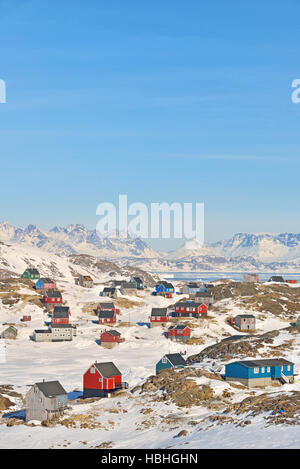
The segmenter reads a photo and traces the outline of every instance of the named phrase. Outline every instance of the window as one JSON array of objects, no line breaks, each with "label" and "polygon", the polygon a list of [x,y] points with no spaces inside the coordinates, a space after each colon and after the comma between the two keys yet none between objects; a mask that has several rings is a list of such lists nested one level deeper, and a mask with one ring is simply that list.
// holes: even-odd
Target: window
[{"label": "window", "polygon": [[257,374],[259,373],[259,368],[254,368],[254,373]]},{"label": "window", "polygon": [[291,366],[289,364],[287,367],[287,371],[291,371]]},{"label": "window", "polygon": [[270,367],[267,367],[267,372],[270,372]]},{"label": "window", "polygon": [[162,359],[162,363],[166,363],[167,361],[166,357],[163,357]]},{"label": "window", "polygon": [[95,368],[93,367],[91,367],[90,372],[91,374],[95,374]]},{"label": "window", "polygon": [[265,373],[265,368],[263,366],[261,369],[262,374],[263,373]]}]

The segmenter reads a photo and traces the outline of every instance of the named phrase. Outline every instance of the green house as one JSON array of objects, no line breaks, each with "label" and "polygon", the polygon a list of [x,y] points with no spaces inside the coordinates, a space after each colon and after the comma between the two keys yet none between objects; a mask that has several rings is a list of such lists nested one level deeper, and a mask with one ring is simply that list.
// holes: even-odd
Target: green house
[{"label": "green house", "polygon": [[40,279],[40,275],[38,270],[33,268],[27,268],[22,275],[22,278],[32,279],[32,280],[36,279]]}]

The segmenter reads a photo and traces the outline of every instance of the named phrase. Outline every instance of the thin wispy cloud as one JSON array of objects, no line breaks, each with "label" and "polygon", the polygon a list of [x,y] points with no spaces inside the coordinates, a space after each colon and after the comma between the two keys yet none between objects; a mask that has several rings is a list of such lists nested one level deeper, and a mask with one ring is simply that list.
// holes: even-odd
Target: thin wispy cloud
[{"label": "thin wispy cloud", "polygon": [[195,160],[209,160],[232,161],[263,161],[261,160],[268,161],[280,161],[296,159],[295,157],[279,156],[242,155],[233,155],[235,154],[227,155],[220,155],[196,154],[174,153],[170,153],[163,156],[170,159]]}]

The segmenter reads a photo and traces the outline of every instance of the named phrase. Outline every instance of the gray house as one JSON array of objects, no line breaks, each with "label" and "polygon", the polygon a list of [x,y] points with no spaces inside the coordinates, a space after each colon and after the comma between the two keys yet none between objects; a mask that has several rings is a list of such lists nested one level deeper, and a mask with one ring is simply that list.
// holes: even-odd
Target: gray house
[{"label": "gray house", "polygon": [[130,281],[130,283],[134,284],[138,290],[143,290],[144,288],[144,284],[143,280],[139,277],[132,277]]},{"label": "gray house", "polygon": [[44,381],[33,384],[25,396],[26,410],[26,420],[27,422],[32,420],[43,421],[51,420],[56,417],[62,415],[67,406],[67,393],[58,381]]},{"label": "gray house", "polygon": [[239,329],[244,331],[251,330],[255,330],[256,324],[255,317],[252,315],[237,315],[234,319],[234,325],[239,328]]},{"label": "gray house", "polygon": [[137,293],[137,289],[136,284],[128,282],[123,282],[120,288],[120,291],[122,295],[136,295]]},{"label": "gray house", "polygon": [[92,288],[93,286],[93,280],[90,276],[84,275],[80,275],[78,279],[77,277],[75,280],[75,284],[88,288]]},{"label": "gray house", "polygon": [[113,287],[105,287],[101,293],[100,291],[100,296],[113,298],[117,298],[118,294],[118,292],[117,288]]},{"label": "gray house", "polygon": [[182,286],[181,291],[182,294],[187,294],[192,295],[196,293],[202,285],[202,284],[194,282],[190,282]]},{"label": "gray house", "polygon": [[199,291],[195,293],[195,300],[203,304],[205,304],[208,306],[213,304],[214,302],[214,298],[213,294],[209,291],[203,291],[205,292]]},{"label": "gray house", "polygon": [[12,326],[10,326],[4,330],[1,334],[1,338],[6,339],[16,339],[18,331],[17,331],[16,327]]}]

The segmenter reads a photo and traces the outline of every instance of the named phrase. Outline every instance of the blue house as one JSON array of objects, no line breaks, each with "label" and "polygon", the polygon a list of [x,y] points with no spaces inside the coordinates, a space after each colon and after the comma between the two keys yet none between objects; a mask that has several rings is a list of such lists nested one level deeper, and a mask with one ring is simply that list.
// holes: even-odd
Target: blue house
[{"label": "blue house", "polygon": [[237,381],[243,384],[249,388],[256,387],[263,387],[271,385],[274,380],[280,381],[282,384],[294,382],[294,363],[281,358],[279,359],[265,359],[253,360],[237,361],[226,365],[225,370],[225,379],[228,381]]},{"label": "blue house", "polygon": [[184,368],[187,364],[181,353],[175,353],[171,354],[168,354],[164,355],[160,361],[156,364],[156,374],[157,374],[162,370],[170,368]]},{"label": "blue house", "polygon": [[46,290],[56,289],[56,284],[52,279],[48,278],[39,278],[35,285],[37,290],[43,289]]},{"label": "blue house", "polygon": [[155,290],[157,294],[173,294],[175,290],[173,285],[170,283],[166,281],[162,281],[155,286]]}]

